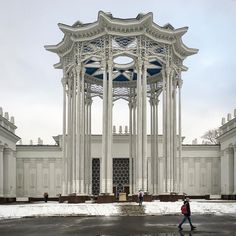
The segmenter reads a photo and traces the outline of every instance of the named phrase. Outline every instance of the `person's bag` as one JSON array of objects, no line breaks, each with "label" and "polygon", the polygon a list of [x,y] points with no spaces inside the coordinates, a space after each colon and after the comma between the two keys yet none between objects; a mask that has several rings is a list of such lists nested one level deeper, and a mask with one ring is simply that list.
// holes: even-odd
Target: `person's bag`
[{"label": "person's bag", "polygon": [[183,215],[187,214],[187,208],[186,204],[183,204],[181,207],[181,212]]}]

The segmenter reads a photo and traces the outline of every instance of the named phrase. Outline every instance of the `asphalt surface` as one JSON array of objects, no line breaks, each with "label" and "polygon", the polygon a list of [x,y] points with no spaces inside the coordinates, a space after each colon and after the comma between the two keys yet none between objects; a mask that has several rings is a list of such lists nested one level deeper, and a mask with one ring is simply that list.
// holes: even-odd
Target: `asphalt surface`
[{"label": "asphalt surface", "polygon": [[84,235],[98,235],[102,236],[109,235],[119,235],[126,236],[124,235],[149,236],[185,236],[196,235],[207,236],[211,235],[218,236],[226,236],[224,235],[236,236],[236,217],[228,216],[215,216],[211,215],[199,216],[194,215],[192,218],[193,224],[198,228],[192,232],[187,222],[183,226],[184,230],[179,232],[177,226],[182,217],[180,216],[141,216],[97,217],[53,217],[31,218],[26,218],[6,220],[0,220],[0,236],[6,236],[20,235],[29,236],[37,236],[41,235],[45,236]]}]

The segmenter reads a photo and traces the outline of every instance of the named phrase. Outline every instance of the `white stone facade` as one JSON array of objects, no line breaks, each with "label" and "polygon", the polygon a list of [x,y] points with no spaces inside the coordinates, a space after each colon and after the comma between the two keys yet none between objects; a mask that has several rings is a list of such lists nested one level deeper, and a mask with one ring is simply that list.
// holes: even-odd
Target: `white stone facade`
[{"label": "white stone facade", "polygon": [[[63,153],[58,138],[55,138],[57,145],[14,145],[20,139],[11,131],[6,127],[7,119],[0,115],[1,124],[0,127],[1,130],[0,135],[1,146],[0,159],[1,176],[0,180],[1,186],[1,193],[0,197],[42,197],[44,192],[48,192],[50,197],[55,197],[62,192],[62,173],[64,168],[62,158]],[[235,194],[235,153],[236,134],[236,130],[235,126],[236,118],[234,118],[219,128],[223,131],[219,138],[220,144],[218,145],[201,144],[197,145],[183,145],[182,150],[182,158],[183,192],[190,195],[223,194]],[[113,139],[113,158],[129,158],[129,134],[114,134]],[[91,142],[91,158],[101,158],[102,154],[102,135],[93,135]],[[162,136],[159,136],[160,164],[157,171],[158,175],[158,193],[164,192],[163,179],[163,168],[164,162],[162,148]],[[151,170],[151,160],[150,137],[148,135],[147,157],[147,168]],[[148,190],[151,194],[153,190],[152,177],[148,175]],[[229,152],[225,151],[229,149]]]},{"label": "white stone facade", "polygon": [[[233,119],[229,113],[226,124],[224,118],[220,129],[219,144],[215,145],[204,144],[200,145],[182,145],[181,120],[181,93],[182,85],[181,72],[187,70],[183,63],[184,59],[199,51],[188,47],[182,43],[182,37],[187,31],[187,27],[176,29],[169,24],[162,27],[155,24],[152,19],[152,14],[140,14],[134,19],[118,19],[107,13],[99,12],[98,19],[95,23],[83,24],[77,21],[72,27],[59,23],[59,27],[65,35],[61,43],[46,47],[46,49],[58,54],[60,61],[55,67],[63,70],[62,84],[63,88],[63,134],[53,138],[57,145],[44,145],[40,138],[37,145],[15,145],[20,138],[15,133],[14,119],[0,109],[0,198],[25,197],[42,197],[44,192],[48,192],[50,197],[55,197],[59,194],[66,195],[72,194],[81,195],[105,194],[112,195],[122,191],[133,194],[142,189],[153,195],[165,194],[173,192],[181,194],[186,193],[190,195],[223,194],[227,195],[236,193],[236,110]],[[113,103],[120,99],[125,99],[129,108],[129,125],[123,134],[121,129],[116,134],[112,123],[113,109]],[[91,116],[92,102],[95,95],[103,99],[103,112],[102,135],[91,135]],[[151,134],[147,134],[147,105],[150,105],[150,126]],[[132,61],[123,65],[116,62],[117,58],[126,56]],[[158,133],[158,118],[161,112],[163,121],[162,134]],[[162,111],[160,112],[159,104],[162,100]]]}]

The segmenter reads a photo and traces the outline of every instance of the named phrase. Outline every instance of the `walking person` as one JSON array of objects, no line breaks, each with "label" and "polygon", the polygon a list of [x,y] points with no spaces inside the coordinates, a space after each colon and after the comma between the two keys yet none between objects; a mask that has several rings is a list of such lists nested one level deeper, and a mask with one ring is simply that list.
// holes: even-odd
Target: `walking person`
[{"label": "walking person", "polygon": [[139,202],[139,206],[142,206],[143,198],[144,198],[144,194],[142,190],[139,190],[138,196]]},{"label": "walking person", "polygon": [[178,226],[179,230],[183,230],[182,226],[186,220],[188,220],[192,231],[193,230],[197,227],[193,226],[193,225],[191,221],[191,217],[190,202],[189,204],[190,199],[188,198],[187,197],[184,201],[184,205],[181,208],[182,213],[184,216],[183,220],[181,222]]},{"label": "walking person", "polygon": [[46,191],[44,194],[44,200],[46,204],[48,200],[48,193]]}]

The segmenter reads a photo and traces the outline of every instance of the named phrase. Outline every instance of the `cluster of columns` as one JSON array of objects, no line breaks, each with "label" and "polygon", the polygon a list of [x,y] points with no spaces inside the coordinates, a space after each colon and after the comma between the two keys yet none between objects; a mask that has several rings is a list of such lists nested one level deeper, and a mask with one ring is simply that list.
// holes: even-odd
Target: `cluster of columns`
[{"label": "cluster of columns", "polygon": [[103,117],[102,140],[102,153],[101,164],[100,162],[101,169],[100,174],[101,172],[100,183],[100,193],[112,194],[113,192],[113,187],[112,152],[112,120],[113,98],[113,72],[112,59],[111,59],[107,61],[109,62],[103,61]]},{"label": "cluster of columns", "polygon": [[[146,82],[147,72],[146,62],[138,61],[137,69],[137,87],[130,90],[129,111],[130,141],[130,150],[129,154],[130,160],[130,194],[135,193],[140,189],[146,190],[154,194],[158,194],[162,192],[168,193],[173,192],[182,192],[182,173],[181,169],[182,161],[181,157],[182,155],[181,116],[181,92],[182,82],[181,78],[176,79],[177,75],[172,71],[170,74],[170,69],[163,68],[163,135],[163,141],[164,175],[164,183],[160,181],[160,176],[159,172],[160,164],[160,154],[158,148],[158,113],[159,96],[160,92],[157,88],[157,84],[152,85],[150,101],[150,127],[151,133],[150,137],[151,141],[151,169],[147,171],[147,145],[146,116],[147,80]],[[148,178],[148,171],[151,171],[151,182]],[[177,120],[177,99],[178,101],[178,112],[179,116]],[[178,87],[179,98],[176,97],[177,91]],[[179,134],[177,137],[177,127],[178,126]],[[147,186],[149,182],[151,185]]]},{"label": "cluster of columns", "polygon": [[139,189],[147,190],[148,180],[147,175],[147,126],[146,109],[147,87],[147,62],[139,60],[137,62],[137,88],[130,88],[129,109],[129,116],[130,138],[129,158],[130,168],[130,194],[137,193]]},{"label": "cluster of columns", "polygon": [[[130,149],[129,153],[130,163],[130,193],[132,194],[141,189],[152,192],[154,194],[160,193],[160,189],[164,192],[168,193],[173,192],[180,192],[182,184],[181,177],[181,146],[182,142],[181,135],[181,91],[182,81],[180,78],[176,79],[176,73],[168,67],[162,68],[163,84],[163,145],[164,171],[164,183],[160,182],[158,170],[159,166],[158,133],[158,115],[159,91],[156,84],[152,84],[153,88],[150,99],[151,123],[151,170],[148,170],[147,151],[147,119],[146,115],[147,101],[147,61],[138,59],[136,62],[137,74],[137,81],[136,88],[130,88],[129,112],[130,140]],[[92,100],[88,88],[89,84],[85,83],[85,71],[81,65],[77,65],[75,68],[70,70],[62,80],[64,97],[63,126],[63,148],[64,164],[65,168],[63,176],[63,194],[68,194],[72,193],[81,194],[91,194],[92,173],[91,144],[91,106]],[[102,142],[102,156],[100,160],[100,193],[113,194],[112,143],[112,120],[113,98],[113,60],[104,60],[102,64],[103,72],[103,119]],[[178,126],[179,132],[179,136],[177,136],[177,87],[179,87],[179,122]],[[151,186],[148,186],[148,171],[151,171]]]},{"label": "cluster of columns", "polygon": [[91,166],[92,162],[91,157],[91,108],[92,100],[87,88],[88,84],[85,84],[84,74],[84,69],[79,64],[65,75],[62,80],[63,88],[63,160],[64,168],[62,185],[62,194],[64,195],[74,193],[83,195],[84,194],[91,194]]},{"label": "cluster of columns", "polygon": [[[165,193],[178,192],[182,192],[182,187],[181,154],[182,139],[181,134],[181,93],[182,81],[180,77],[180,73],[176,73],[174,69],[167,65],[162,69],[163,85],[163,156],[165,160],[164,180],[164,184],[163,189]],[[179,134],[177,137],[177,99],[176,95],[177,91],[177,86],[179,89],[179,116],[178,123]],[[176,151],[179,150],[179,152]]]},{"label": "cluster of columns", "polygon": [[222,151],[221,164],[221,193],[224,194],[236,194],[236,144],[230,146],[224,150]]},{"label": "cluster of columns", "polygon": [[5,145],[0,145],[0,197],[15,197],[16,195],[16,152],[10,148],[3,146]]}]

